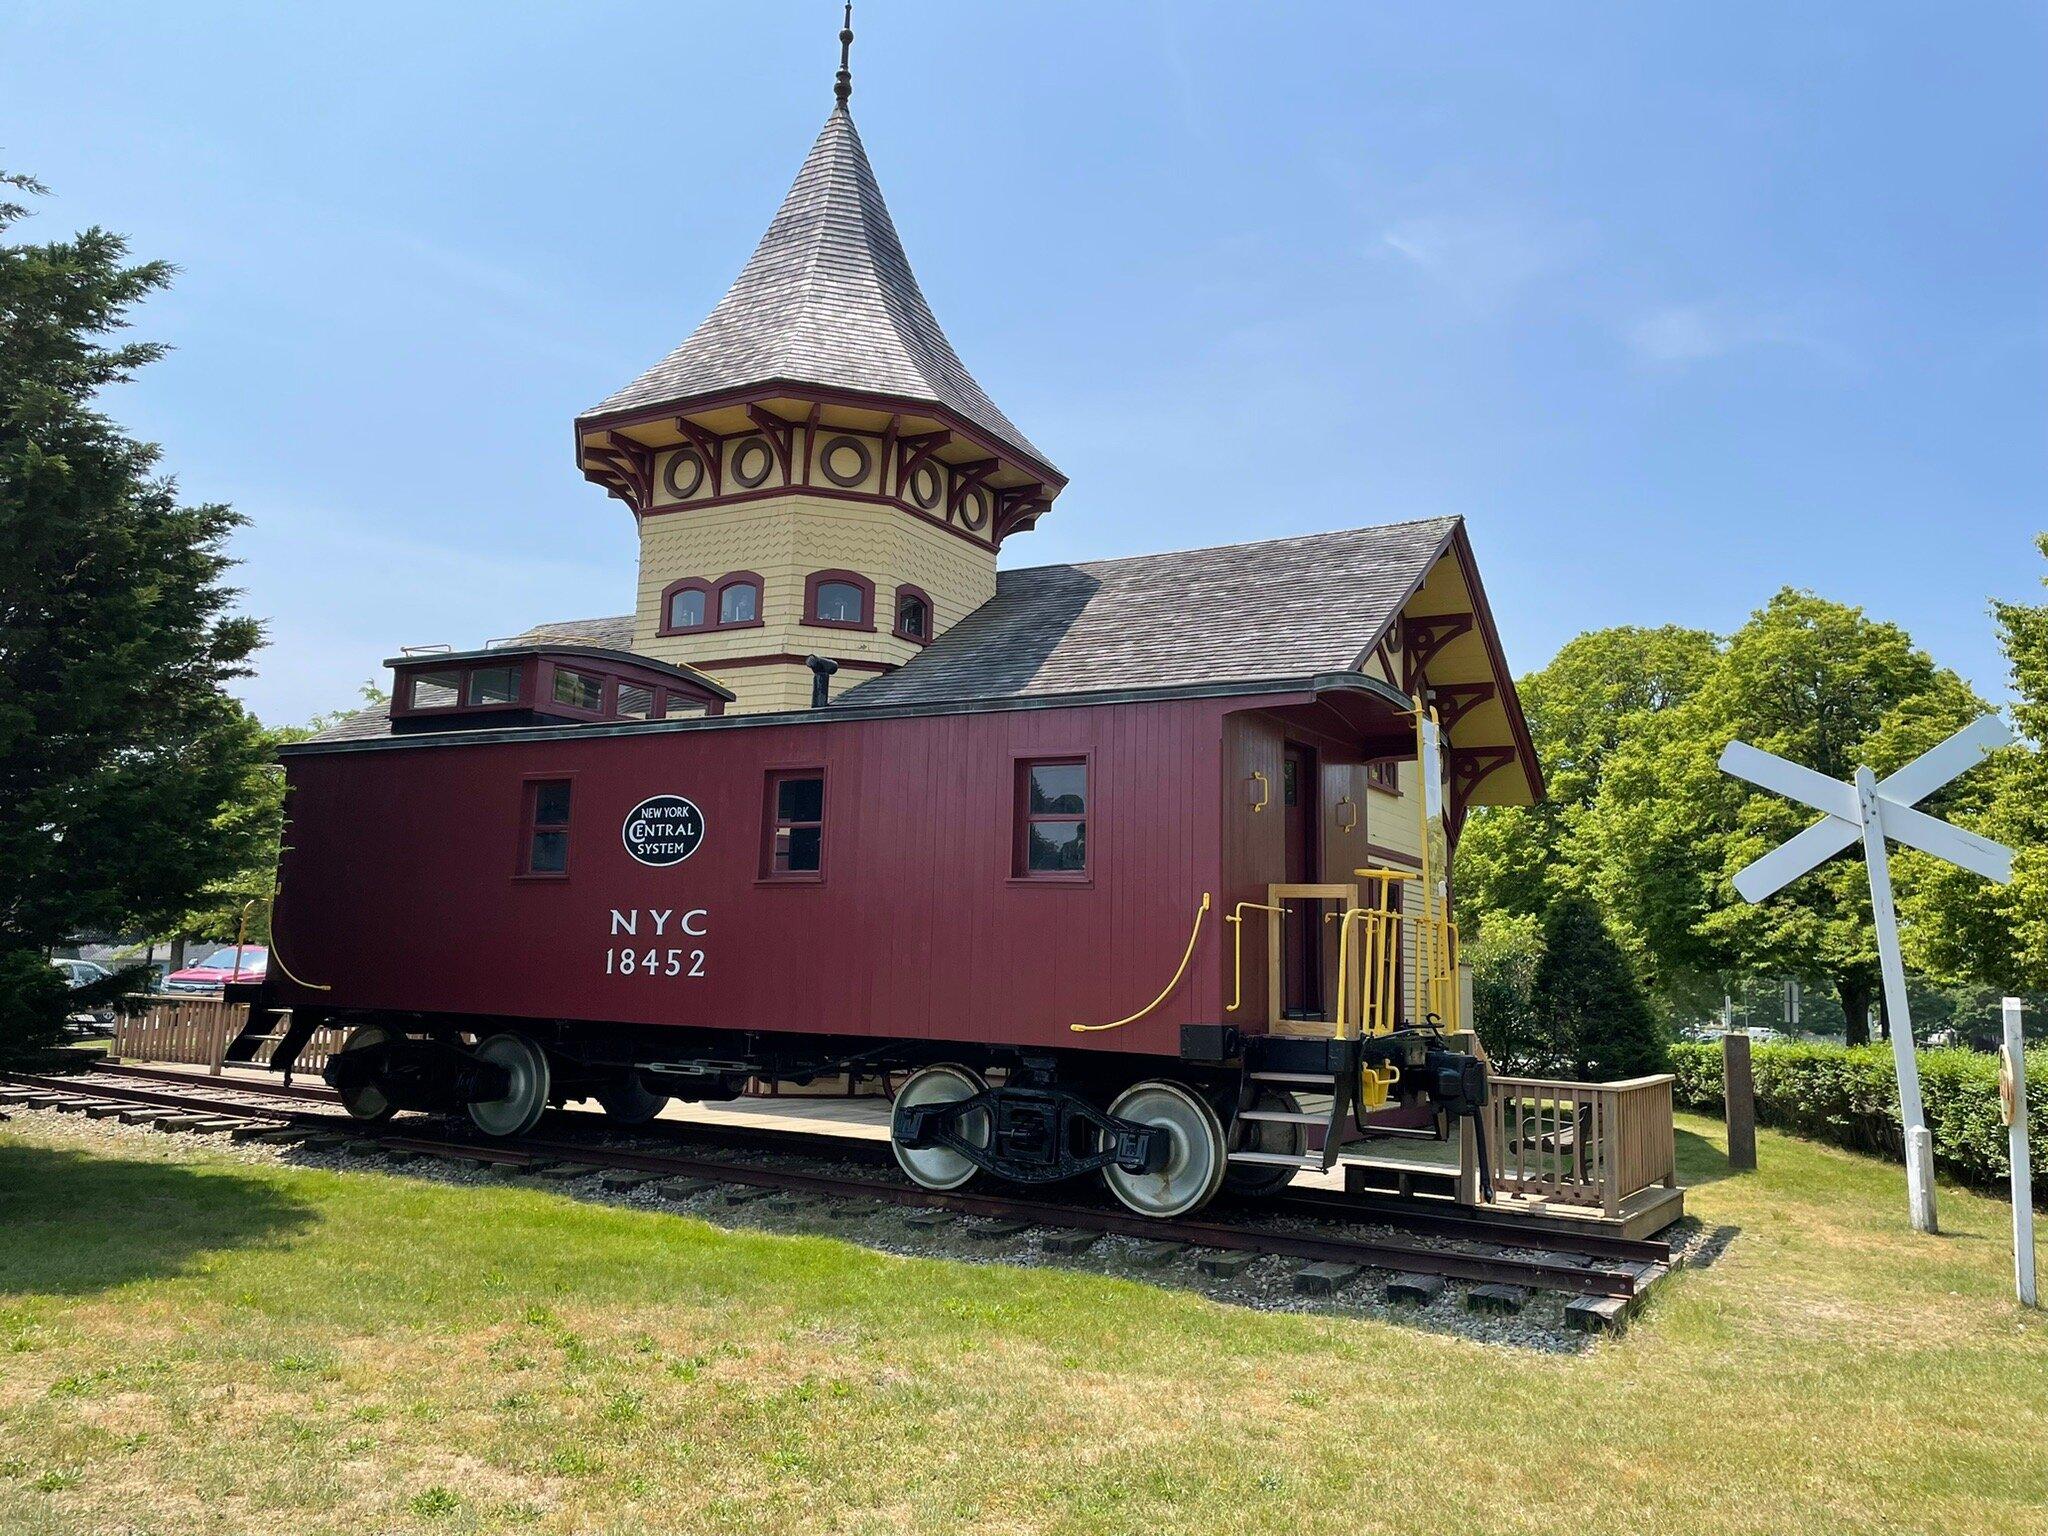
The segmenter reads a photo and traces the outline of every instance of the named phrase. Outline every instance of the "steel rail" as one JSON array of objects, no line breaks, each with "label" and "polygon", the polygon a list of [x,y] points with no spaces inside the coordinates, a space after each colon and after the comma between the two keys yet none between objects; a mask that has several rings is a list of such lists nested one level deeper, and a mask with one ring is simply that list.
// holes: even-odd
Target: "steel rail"
[{"label": "steel rail", "polygon": [[[491,1143],[385,1131],[347,1117],[345,1111],[315,1112],[268,1105],[248,1106],[201,1094],[177,1094],[119,1084],[81,1082],[75,1077],[15,1072],[5,1079],[65,1098],[136,1102],[170,1109],[268,1119],[305,1126],[310,1132],[336,1131],[387,1149],[517,1165],[543,1161],[589,1164],[594,1171],[614,1169],[928,1208],[1217,1249],[1279,1256],[1485,1283],[1507,1283],[1584,1295],[1632,1298],[1638,1294],[1647,1264],[1608,1269],[1574,1262],[1463,1252],[1392,1240],[1301,1233],[1191,1219],[1161,1220],[1114,1208],[1081,1206],[1007,1195],[929,1191],[913,1185],[532,1137]],[[217,1094],[235,1090],[210,1080],[200,1086]],[[1542,1242],[1517,1243],[1533,1252],[1555,1251]]]},{"label": "steel rail", "polygon": [[[1394,1202],[1402,1197],[1372,1193],[1365,1196],[1301,1189],[1224,1208],[1264,1217],[1281,1216],[1320,1221],[1352,1221],[1456,1238],[1644,1263],[1669,1263],[1672,1251],[1668,1242],[1599,1231],[1574,1231],[1561,1224],[1573,1218],[1543,1218],[1469,1207],[1453,1212]],[[741,1150],[783,1151],[891,1166],[893,1162],[886,1141],[819,1130],[801,1131],[769,1126],[739,1126],[690,1121],[656,1122],[633,1128],[636,1134],[663,1136]],[[329,1088],[227,1078],[125,1063],[93,1067],[95,1073],[293,1098],[328,1104],[338,1104],[338,1096]]]}]

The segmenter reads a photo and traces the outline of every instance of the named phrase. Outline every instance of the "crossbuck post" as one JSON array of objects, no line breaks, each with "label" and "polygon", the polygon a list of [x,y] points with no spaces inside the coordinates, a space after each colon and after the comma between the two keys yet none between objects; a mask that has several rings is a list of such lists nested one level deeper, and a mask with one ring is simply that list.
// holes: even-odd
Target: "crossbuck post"
[{"label": "crossbuck post", "polygon": [[2002,883],[2011,880],[2011,850],[1913,809],[1913,805],[2013,739],[2000,717],[1987,714],[1879,782],[1868,767],[1859,767],[1848,785],[1739,741],[1728,743],[1718,763],[1723,770],[1823,812],[1824,818],[1738,872],[1733,885],[1745,901],[1759,902],[1862,838],[1900,1097],[1912,1225],[1921,1231],[1937,1231],[1931,1135],[1925,1124],[1904,969],[1890,879],[1887,840],[1894,839]]}]

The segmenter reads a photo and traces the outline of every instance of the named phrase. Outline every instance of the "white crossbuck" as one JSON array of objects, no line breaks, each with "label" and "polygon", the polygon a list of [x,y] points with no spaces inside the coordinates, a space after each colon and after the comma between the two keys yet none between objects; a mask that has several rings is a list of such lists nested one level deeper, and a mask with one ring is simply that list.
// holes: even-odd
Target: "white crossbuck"
[{"label": "white crossbuck", "polygon": [[1916,848],[2002,884],[2010,881],[2013,854],[2004,846],[1914,809],[1914,805],[2014,739],[2001,717],[1986,715],[1882,780],[1861,766],[1851,782],[1838,781],[1737,740],[1728,744],[1718,762],[1724,771],[1823,812],[1823,819],[1741,870],[1732,883],[1745,900],[1758,903],[1859,840],[1863,843],[1906,1134],[1909,1198],[1915,1227],[1935,1231],[1931,1141],[1925,1126],[1889,869],[1887,839]]},{"label": "white crossbuck", "polygon": [[[1870,796],[1881,832],[1890,839],[1934,855],[2001,884],[2011,879],[2012,852],[2001,845],[1918,811],[1912,806],[1980,762],[1985,754],[2012,742],[2012,733],[2000,717],[1988,714],[1884,779],[1873,782]],[[1859,771],[1857,782],[1840,782],[1737,740],[1728,744],[1718,763],[1724,771],[1826,813],[1823,819],[1745,868],[1733,880],[1738,894],[1757,903],[1863,837],[1868,815],[1859,788],[1868,770]]]}]

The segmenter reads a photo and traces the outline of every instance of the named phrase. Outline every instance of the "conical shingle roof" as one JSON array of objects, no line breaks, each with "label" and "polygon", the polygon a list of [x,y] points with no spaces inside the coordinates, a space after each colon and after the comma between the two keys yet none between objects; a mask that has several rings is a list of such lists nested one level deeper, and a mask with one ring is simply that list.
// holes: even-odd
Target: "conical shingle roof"
[{"label": "conical shingle roof", "polygon": [[918,287],[852,118],[842,103],[832,111],[770,226],[737,280],[698,328],[662,361],[585,414],[597,418],[773,383],[804,384],[937,405],[1012,450],[1050,470],[1048,460],[994,404],[960,361]]}]

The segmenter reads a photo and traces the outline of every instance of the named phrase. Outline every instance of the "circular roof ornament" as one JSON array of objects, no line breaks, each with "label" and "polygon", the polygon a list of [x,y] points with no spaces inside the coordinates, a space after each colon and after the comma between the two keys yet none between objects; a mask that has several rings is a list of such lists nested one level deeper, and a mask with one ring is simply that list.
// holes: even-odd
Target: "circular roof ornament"
[{"label": "circular roof ornament", "polygon": [[[705,476],[705,466],[702,458],[694,449],[683,448],[670,455],[663,469],[663,486],[676,501],[685,500],[692,496],[702,487]],[[689,475],[686,483],[682,477],[686,469]]]},{"label": "circular roof ornament", "polygon": [[866,481],[872,469],[872,458],[865,444],[851,436],[841,435],[828,440],[823,447],[820,463],[826,477],[843,488],[858,487]]},{"label": "circular roof ornament", "polygon": [[744,488],[756,488],[764,483],[773,467],[774,457],[764,438],[753,436],[744,440],[732,451],[731,468],[734,480]]},{"label": "circular roof ornament", "polygon": [[935,465],[927,462],[920,465],[911,478],[909,488],[911,499],[919,506],[927,510],[935,510],[939,505],[944,488],[941,474]]}]

